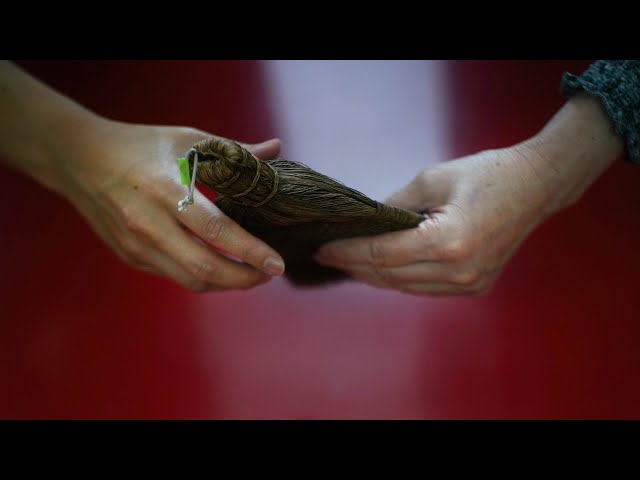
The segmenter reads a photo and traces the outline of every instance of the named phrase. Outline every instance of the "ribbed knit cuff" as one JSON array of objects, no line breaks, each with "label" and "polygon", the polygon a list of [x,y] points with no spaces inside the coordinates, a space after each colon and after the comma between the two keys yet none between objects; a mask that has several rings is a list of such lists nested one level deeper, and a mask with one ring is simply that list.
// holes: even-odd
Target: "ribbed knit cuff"
[{"label": "ribbed knit cuff", "polygon": [[595,62],[580,76],[575,75],[565,72],[561,82],[561,92],[569,98],[581,90],[600,99],[614,125],[616,132],[624,139],[625,149],[625,160],[640,165],[640,61],[630,60],[614,61],[600,60]]}]

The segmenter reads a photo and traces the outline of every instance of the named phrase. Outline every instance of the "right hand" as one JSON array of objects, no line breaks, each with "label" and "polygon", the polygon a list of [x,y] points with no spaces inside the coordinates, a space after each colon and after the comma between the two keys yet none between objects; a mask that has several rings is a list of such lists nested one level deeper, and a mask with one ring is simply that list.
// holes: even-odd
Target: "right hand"
[{"label": "right hand", "polygon": [[[284,261],[277,252],[232,221],[201,193],[196,190],[193,204],[184,212],[177,212],[177,202],[186,195],[187,188],[180,183],[177,161],[194,143],[214,135],[188,128],[124,124],[99,118],[79,127],[82,131],[67,151],[59,152],[55,174],[50,174],[46,183],[63,195],[77,208],[98,235],[128,264],[143,271],[170,278],[192,291],[204,291],[252,288],[284,272]],[[244,145],[261,159],[272,159],[278,155],[281,147],[279,140],[275,139],[256,145]],[[213,251],[208,244],[238,259],[241,263]]]}]

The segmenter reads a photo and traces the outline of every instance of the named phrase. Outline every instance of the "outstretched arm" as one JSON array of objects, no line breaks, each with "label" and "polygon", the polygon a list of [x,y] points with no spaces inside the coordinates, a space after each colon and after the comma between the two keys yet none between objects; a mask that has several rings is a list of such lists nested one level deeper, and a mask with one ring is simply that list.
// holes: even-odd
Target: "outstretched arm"
[{"label": "outstretched arm", "polygon": [[[229,219],[197,190],[194,204],[185,212],[177,212],[177,201],[185,195],[185,187],[180,184],[176,159],[181,156],[196,142],[213,135],[192,128],[127,124],[106,119],[93,113],[35,79],[10,62],[2,61],[0,65],[0,160],[67,198],[80,212],[99,236],[126,262],[139,269],[168,277],[195,291],[247,288],[260,284],[283,272],[284,264],[279,254]],[[275,158],[280,150],[280,141],[273,140],[249,147],[253,153],[265,159]],[[241,260],[237,262],[214,249]]]}]

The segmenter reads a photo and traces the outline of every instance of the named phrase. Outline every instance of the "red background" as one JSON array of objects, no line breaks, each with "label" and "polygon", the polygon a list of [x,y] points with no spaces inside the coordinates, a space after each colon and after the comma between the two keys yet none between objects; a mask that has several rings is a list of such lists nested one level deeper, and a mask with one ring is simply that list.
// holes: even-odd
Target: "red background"
[{"label": "red background", "polygon": [[[510,262],[493,291],[483,298],[418,298],[351,284],[318,291],[294,291],[281,279],[249,292],[191,294],[170,282],[131,270],[104,246],[67,202],[16,173],[0,166],[0,270],[0,418],[640,418],[640,297],[638,290],[640,230],[640,169],[620,161],[601,177],[579,204],[557,215],[534,232]],[[271,111],[262,62],[20,62],[28,71],[102,115],[130,122],[189,125],[250,143],[281,134]],[[564,103],[557,86],[565,68],[579,74],[589,62],[446,61],[446,140],[450,158],[483,149],[506,146],[534,133]]]}]

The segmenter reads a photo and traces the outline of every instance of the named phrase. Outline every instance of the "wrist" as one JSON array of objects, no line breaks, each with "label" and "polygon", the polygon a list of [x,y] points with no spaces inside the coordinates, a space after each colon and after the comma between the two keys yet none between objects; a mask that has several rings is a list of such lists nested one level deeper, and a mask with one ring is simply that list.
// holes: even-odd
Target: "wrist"
[{"label": "wrist", "polygon": [[65,151],[72,150],[75,144],[100,121],[99,117],[62,94],[49,87],[10,62],[0,60],[0,129],[4,132],[0,140],[0,157],[10,166],[33,178],[41,184],[59,191],[62,187],[66,155]]},{"label": "wrist", "polygon": [[64,194],[75,172],[89,153],[92,147],[104,141],[101,136],[111,122],[83,108],[71,108],[59,114],[56,120],[46,127],[42,136],[40,159],[27,173],[44,185],[60,193]]},{"label": "wrist", "polygon": [[546,184],[546,203],[550,214],[576,204],[594,181],[623,153],[623,139],[613,130],[613,125],[597,98],[582,93],[571,98],[563,107],[545,126],[541,131],[516,147],[522,148],[529,152],[527,159],[541,181]]}]

